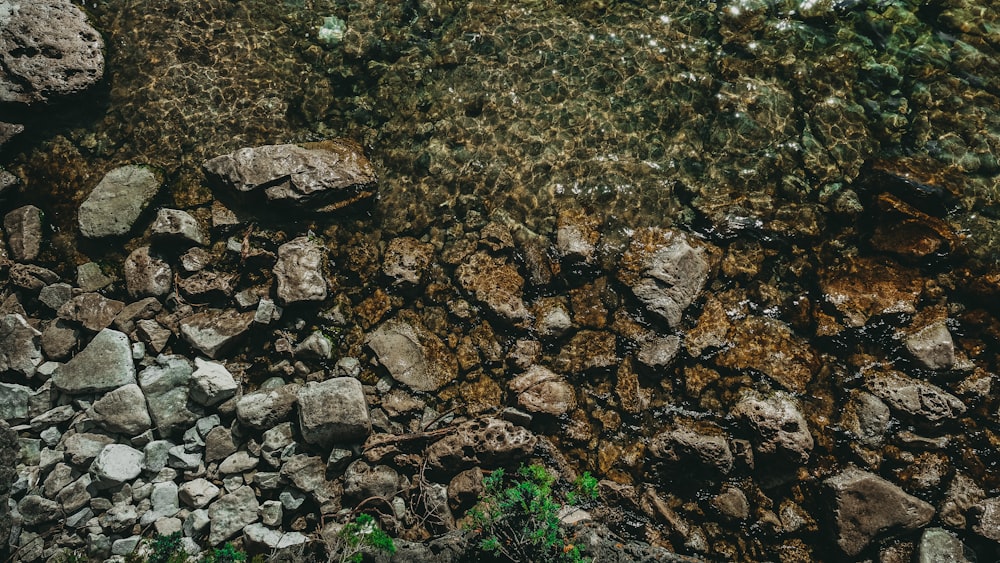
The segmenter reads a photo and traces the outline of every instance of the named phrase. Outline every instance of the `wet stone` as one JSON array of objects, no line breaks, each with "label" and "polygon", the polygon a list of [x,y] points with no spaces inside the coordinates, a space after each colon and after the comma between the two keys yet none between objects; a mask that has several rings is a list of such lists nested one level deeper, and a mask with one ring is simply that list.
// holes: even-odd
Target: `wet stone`
[{"label": "wet stone", "polygon": [[913,333],[906,336],[905,345],[907,349],[919,363],[928,369],[935,370],[941,370],[950,369],[955,363],[955,346],[951,335],[944,321],[938,321],[923,327]]},{"label": "wet stone", "polygon": [[529,412],[540,413],[556,416],[562,415],[576,408],[576,401],[574,388],[564,377],[542,366],[536,365],[531,367],[524,373],[510,381],[510,389],[518,395],[518,404]]},{"label": "wet stone", "polygon": [[553,366],[558,372],[570,374],[578,374],[591,370],[609,368],[617,365],[620,361],[617,351],[617,339],[614,333],[607,331],[582,330],[578,332],[561,348]]},{"label": "wet stone", "polygon": [[850,467],[835,476],[827,479],[825,483],[833,495],[834,515],[838,531],[837,543],[846,554],[852,557],[856,556],[875,539],[883,534],[921,528],[930,522],[935,512],[933,506],[904,492],[900,487],[877,476],[854,467]]},{"label": "wet stone", "polygon": [[125,334],[111,329],[102,329],[82,351],[56,370],[51,380],[55,387],[69,394],[103,392],[136,382],[136,372],[129,340]]},{"label": "wet stone", "polygon": [[500,465],[507,466],[519,459],[526,457],[536,447],[537,439],[530,431],[506,421],[494,418],[484,418],[465,423],[455,428],[454,432],[429,446],[426,453],[427,465],[429,469],[451,474],[474,466],[493,467]]},{"label": "wet stone", "polygon": [[745,494],[738,488],[731,486],[726,486],[720,493],[713,498],[711,502],[712,506],[728,519],[741,521],[747,519],[750,514],[750,507]]},{"label": "wet stone", "polygon": [[220,403],[234,396],[239,386],[227,368],[219,363],[195,358],[195,369],[190,378],[190,398],[198,404],[210,406]]},{"label": "wet stone", "polygon": [[374,352],[379,364],[387,370],[392,378],[417,391],[434,391],[454,380],[459,373],[456,360],[444,344],[437,336],[420,325],[396,319],[384,323],[366,337],[365,343]]},{"label": "wet stone", "polygon": [[159,211],[151,227],[151,235],[155,239],[191,245],[202,245],[206,243],[206,239],[198,222],[193,216],[182,210],[163,208]]},{"label": "wet stone", "polygon": [[218,359],[222,357],[239,342],[248,330],[253,319],[253,313],[241,313],[234,309],[221,310],[217,309],[208,309],[183,319],[180,323],[180,332],[182,337],[196,349],[213,359]]},{"label": "wet stone", "polygon": [[27,205],[11,211],[4,216],[3,226],[7,236],[7,241],[11,256],[16,261],[31,261],[36,259],[41,249],[42,239],[42,213],[40,209],[32,205]]},{"label": "wet stone", "polygon": [[580,210],[566,210],[559,213],[556,237],[556,248],[560,256],[565,260],[572,262],[591,263],[594,259],[600,237],[600,223],[598,217],[593,214],[587,214]]},{"label": "wet stone", "polygon": [[952,528],[963,529],[968,525],[966,515],[971,507],[984,500],[987,496],[984,490],[965,474],[957,472],[951,482],[946,492],[945,497],[939,508],[939,516],[942,523]]},{"label": "wet stone", "polygon": [[123,266],[123,273],[129,295],[134,299],[150,296],[156,297],[165,295],[170,292],[172,286],[173,274],[169,264],[151,251],[149,247],[140,247],[132,252],[126,259]]},{"label": "wet stone", "polygon": [[79,225],[81,233],[88,238],[125,235],[131,230],[133,225],[159,190],[161,185],[159,174],[149,167],[142,165],[129,165],[114,169],[107,173],[81,205],[79,211]]},{"label": "wet stone", "polygon": [[97,293],[84,293],[66,301],[58,310],[57,315],[62,319],[79,323],[88,330],[96,332],[108,327],[125,306],[124,302],[109,299]]},{"label": "wet stone", "polygon": [[662,337],[655,336],[642,342],[637,353],[636,358],[639,362],[653,369],[663,369],[668,367],[674,360],[680,351],[681,341],[680,337],[675,335],[671,335]]},{"label": "wet stone", "polygon": [[[917,300],[922,290],[921,277],[918,272],[900,266],[889,260],[854,259],[833,270],[820,273],[820,288],[824,295],[824,300],[838,312],[847,327],[862,327],[874,316],[896,313],[915,313]],[[829,328],[824,332],[831,334],[840,331],[835,328]]]},{"label": "wet stone", "polygon": [[882,444],[885,435],[889,429],[889,425],[892,419],[889,409],[878,397],[863,391],[852,389],[849,393],[846,403],[841,412],[841,424],[843,428],[852,434],[863,444],[870,447],[876,447]]},{"label": "wet stone", "polygon": [[278,250],[278,260],[274,267],[274,274],[277,280],[277,295],[283,304],[306,301],[323,301],[327,295],[327,284],[323,271],[326,255],[322,247],[309,237],[299,237],[280,246]]},{"label": "wet stone", "polygon": [[82,92],[100,81],[104,72],[104,45],[100,34],[89,23],[85,12],[67,0],[39,0],[25,3],[4,2],[1,10],[5,12],[4,25],[0,30],[0,50],[3,70],[0,74],[0,101],[30,104],[47,102],[54,98]]},{"label": "wet stone", "polygon": [[524,280],[513,265],[501,258],[495,258],[483,252],[478,252],[457,267],[456,274],[459,285],[501,318],[515,324],[526,321],[531,317],[522,299]]},{"label": "wet stone", "polygon": [[921,380],[910,378],[899,372],[874,373],[866,377],[866,386],[870,392],[887,403],[891,408],[930,422],[936,422],[957,417],[965,412],[966,408],[962,401],[939,387]]},{"label": "wet stone", "polygon": [[535,327],[541,337],[554,339],[559,338],[566,334],[573,326],[572,318],[564,300],[557,298],[543,298],[534,304],[532,311],[536,319]]},{"label": "wet stone", "polygon": [[733,415],[745,421],[755,433],[755,444],[758,452],[765,455],[782,454],[799,463],[805,463],[808,459],[814,443],[807,424],[795,400],[787,393],[776,391],[765,395],[755,391],[744,392],[732,411]]},{"label": "wet stone", "polygon": [[421,282],[433,258],[433,246],[427,243],[423,243],[413,237],[398,237],[389,241],[383,261],[382,270],[385,275],[392,280],[393,285],[407,284],[416,285]]},{"label": "wet stone", "polygon": [[731,450],[725,433],[719,426],[712,423],[686,420],[677,420],[668,428],[656,434],[653,438],[648,451],[652,457],[676,464],[678,468],[686,467],[692,460],[723,475],[730,473],[734,466],[734,456]]}]

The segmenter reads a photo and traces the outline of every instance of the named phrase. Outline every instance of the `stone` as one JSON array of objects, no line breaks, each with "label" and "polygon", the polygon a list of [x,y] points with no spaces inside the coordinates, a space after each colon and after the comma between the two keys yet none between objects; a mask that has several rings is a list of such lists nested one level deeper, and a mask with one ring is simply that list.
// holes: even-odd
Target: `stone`
[{"label": "stone", "polygon": [[[297,454],[289,457],[282,466],[280,474],[300,490],[313,496],[318,503],[322,504],[333,498],[339,497],[339,488],[326,478],[326,465],[321,457]],[[305,496],[295,491],[286,489],[279,496],[285,510],[294,511],[304,502]]]},{"label": "stone", "polygon": [[84,11],[67,0],[38,0],[30,2],[3,2],[3,24],[0,28],[0,94],[0,102],[28,104],[44,103],[56,98],[81,92],[100,82],[104,72],[104,44],[100,33],[91,26]]},{"label": "stone", "polygon": [[66,283],[52,283],[44,287],[39,291],[38,300],[51,310],[57,311],[68,301],[73,297],[75,293],[72,286]]},{"label": "stone", "polygon": [[671,335],[662,337],[656,336],[646,339],[640,345],[636,357],[639,362],[648,367],[655,369],[664,369],[670,366],[680,351],[681,341],[680,337],[676,335]]},{"label": "stone", "polygon": [[327,295],[327,284],[323,269],[327,258],[324,249],[311,238],[303,236],[281,245],[278,250],[278,259],[273,270],[278,283],[277,296],[283,304],[307,301],[323,301]]},{"label": "stone", "polygon": [[853,558],[862,552],[873,540],[886,534],[919,529],[925,526],[933,519],[935,512],[933,506],[904,492],[900,487],[878,476],[852,466],[824,482],[833,495],[834,516],[837,528],[837,545],[849,556]]},{"label": "stone", "polygon": [[161,187],[162,178],[159,172],[146,165],[127,165],[112,170],[105,175],[80,206],[78,220],[80,230],[84,237],[95,238],[126,235]]},{"label": "stone", "polygon": [[290,384],[266,391],[260,391],[244,395],[236,402],[236,415],[241,424],[250,428],[261,430],[266,430],[291,419],[297,400],[297,394],[300,388],[299,384]]},{"label": "stone", "polygon": [[16,431],[12,430],[9,424],[0,418],[0,460],[5,460],[0,465],[0,538],[10,538],[12,525],[11,504],[12,499],[10,497],[12,486],[17,478],[16,464],[13,460],[17,459],[18,447],[18,436]]},{"label": "stone", "polygon": [[173,273],[168,262],[153,253],[150,248],[145,246],[136,249],[126,258],[123,268],[127,291],[133,299],[150,296],[154,297],[167,295],[171,290],[173,278]]},{"label": "stone", "polygon": [[976,560],[967,556],[970,552],[963,542],[950,532],[942,528],[926,528],[923,532],[917,550],[917,563],[972,563]]},{"label": "stone", "polygon": [[186,358],[176,355],[159,355],[154,363],[138,374],[139,384],[146,397],[150,415],[161,436],[168,437],[191,426],[200,416],[189,407],[189,383],[194,370],[192,365]]},{"label": "stone", "polygon": [[[42,210],[32,205],[20,207],[9,212],[4,217],[3,225],[7,236],[7,241],[11,256],[16,261],[32,261],[37,258],[41,249],[42,239]],[[0,31],[0,38],[4,33]]]},{"label": "stone", "polygon": [[428,446],[425,456],[428,469],[453,475],[465,469],[475,466],[493,467],[499,465],[508,466],[530,454],[534,449],[538,440],[529,430],[500,419],[487,417],[464,423],[456,427],[452,433]]},{"label": "stone", "polygon": [[378,363],[384,367],[392,378],[416,391],[435,391],[457,378],[458,368],[456,359],[440,339],[421,325],[396,319],[385,322],[365,337],[365,343],[375,354]]},{"label": "stone", "polygon": [[199,247],[195,247],[182,254],[179,260],[182,269],[188,273],[192,273],[200,271],[213,263],[215,259],[213,255],[206,249]]},{"label": "stone", "polygon": [[146,398],[137,384],[133,383],[125,385],[107,393],[96,401],[88,411],[90,418],[107,431],[132,436],[138,435],[152,427],[152,420],[146,405]]},{"label": "stone", "polygon": [[100,331],[83,350],[55,371],[51,379],[54,387],[69,394],[98,393],[103,392],[136,382],[136,372],[130,342],[126,334],[107,328]]},{"label": "stone", "polygon": [[987,498],[986,492],[969,477],[962,473],[956,473],[949,486],[944,499],[939,508],[939,516],[942,523],[952,528],[965,529],[967,524],[966,515],[973,506]]},{"label": "stone", "polygon": [[197,509],[206,507],[221,493],[221,489],[205,478],[198,478],[193,480],[182,483],[178,489],[178,496],[179,500],[189,507]]},{"label": "stone", "polygon": [[60,504],[62,509],[65,514],[71,514],[87,506],[90,502],[92,498],[89,489],[92,483],[92,478],[89,473],[82,476],[58,491],[55,498]]},{"label": "stone", "polygon": [[253,312],[241,313],[234,309],[221,310],[217,309],[208,309],[183,319],[180,323],[180,332],[182,337],[196,349],[213,359],[218,359],[226,354],[242,339],[249,329],[253,318]]},{"label": "stone", "polygon": [[151,236],[156,240],[192,245],[204,245],[207,240],[197,220],[190,214],[181,210],[166,208],[160,208],[151,227]]},{"label": "stone", "polygon": [[0,372],[12,371],[17,372],[29,378],[34,375],[37,367],[42,361],[42,353],[39,340],[41,333],[32,327],[21,314],[5,314],[0,319]]},{"label": "stone", "polygon": [[746,422],[755,433],[755,445],[758,452],[766,455],[781,454],[798,463],[805,463],[808,459],[814,443],[807,424],[795,400],[787,393],[776,391],[765,395],[755,391],[748,391],[742,395],[732,411],[733,416]]},{"label": "stone", "polygon": [[209,545],[216,546],[231,538],[247,526],[257,521],[259,504],[252,488],[248,486],[243,486],[217,500],[209,506],[208,513],[210,524]]},{"label": "stone", "polygon": [[223,426],[217,426],[209,431],[205,436],[205,461],[208,463],[224,459],[238,450],[234,441],[231,430]]},{"label": "stone", "polygon": [[63,445],[65,453],[71,463],[78,466],[90,466],[99,453],[107,446],[115,443],[115,439],[107,435],[85,432],[83,433],[77,433],[66,437]]},{"label": "stone", "polygon": [[919,364],[928,369],[935,370],[943,370],[950,369],[955,363],[955,346],[951,335],[944,321],[938,321],[923,327],[913,333],[906,336],[905,341],[906,348]]},{"label": "stone", "polygon": [[518,395],[518,404],[529,412],[540,413],[556,416],[562,415],[576,408],[575,390],[566,378],[542,366],[536,365],[531,367],[524,373],[511,380],[509,384],[511,390]]},{"label": "stone", "polygon": [[175,469],[183,471],[197,470],[203,462],[203,456],[199,451],[191,452],[187,451],[184,445],[172,446],[168,451],[168,463],[169,468]]},{"label": "stone", "polygon": [[109,299],[97,293],[84,293],[66,301],[58,310],[57,315],[62,319],[79,323],[85,328],[91,331],[96,332],[109,327],[124,307],[124,302]]},{"label": "stone", "polygon": [[144,526],[151,524],[163,518],[168,518],[172,517],[178,513],[180,509],[179,500],[179,487],[174,481],[165,481],[152,484],[152,489],[149,497],[151,506],[149,510],[141,516],[139,523]]},{"label": "stone", "polygon": [[10,423],[20,422],[27,419],[29,412],[29,399],[33,392],[31,388],[20,384],[4,383],[0,382],[0,418]]},{"label": "stone", "polygon": [[937,422],[958,417],[967,410],[962,401],[939,387],[924,381],[907,377],[900,372],[890,371],[891,372],[868,374],[865,378],[865,385],[871,393],[884,401],[892,408],[930,422]]},{"label": "stone", "polygon": [[261,521],[265,526],[276,527],[280,526],[283,518],[283,510],[281,502],[276,500],[270,500],[262,502],[260,508]]},{"label": "stone", "polygon": [[287,553],[298,554],[300,549],[310,541],[310,537],[296,531],[285,531],[269,528],[265,524],[256,523],[248,525],[244,530],[244,538],[250,548],[271,554],[271,557],[279,558],[284,550],[289,550]]},{"label": "stone", "polygon": [[847,399],[841,411],[841,426],[863,444],[870,447],[877,447],[881,445],[890,425],[892,419],[889,407],[877,397],[869,393],[852,388],[848,393]]},{"label": "stone", "polygon": [[412,237],[397,237],[389,241],[383,258],[382,271],[391,281],[393,285],[415,285],[420,284],[433,258],[433,246],[428,243],[423,243]]},{"label": "stone", "polygon": [[537,301],[532,309],[535,317],[535,328],[541,337],[551,339],[558,339],[568,333],[573,326],[573,322],[568,309],[563,299],[555,298],[544,298]]},{"label": "stone", "polygon": [[738,488],[734,486],[728,485],[723,487],[723,490],[711,500],[712,506],[727,519],[739,521],[746,520],[750,514],[750,506],[745,494]]},{"label": "stone", "polygon": [[232,375],[225,366],[219,363],[196,358],[195,363],[196,368],[190,378],[190,398],[201,405],[210,406],[215,405],[235,396],[238,386]]},{"label": "stone", "polygon": [[459,513],[463,512],[474,505],[479,499],[485,489],[483,483],[484,474],[479,467],[473,467],[457,474],[450,480],[447,489],[449,506],[454,513]]},{"label": "stone", "polygon": [[94,480],[94,484],[99,488],[110,488],[130,481],[139,476],[143,467],[144,453],[123,444],[109,444],[102,448],[91,465],[90,472]]},{"label": "stone", "polygon": [[166,347],[173,335],[171,331],[154,320],[143,319],[136,321],[136,334],[142,342],[146,344],[152,352],[158,354],[162,352]]},{"label": "stone", "polygon": [[297,396],[299,407],[299,424],[303,439],[308,443],[327,449],[339,443],[361,442],[372,432],[372,424],[361,382],[356,379],[348,377],[339,377],[320,382],[310,382],[300,388]]},{"label": "stone", "polygon": [[[917,271],[902,267],[888,259],[864,258],[851,258],[840,262],[836,268],[820,272],[819,286],[825,301],[835,309],[847,327],[862,327],[874,316],[898,313],[912,314],[916,312],[916,303],[921,293],[923,284],[921,275]],[[820,336],[839,332],[836,326],[820,331]]]},{"label": "stone", "polygon": [[499,317],[515,325],[529,321],[530,314],[523,300],[524,279],[518,272],[516,266],[501,258],[495,258],[484,252],[478,252],[459,265],[456,271],[457,280],[460,286]]},{"label": "stone", "polygon": [[223,475],[228,474],[243,473],[254,469],[259,463],[259,458],[242,449],[232,454],[219,464],[218,471]]},{"label": "stone", "polygon": [[56,361],[63,361],[68,359],[80,345],[81,331],[63,320],[57,319],[49,324],[42,333],[41,340],[41,347],[42,351],[48,359]]},{"label": "stone", "polygon": [[93,292],[102,289],[111,284],[114,280],[103,272],[99,264],[92,262],[88,262],[77,267],[77,286],[81,291],[88,292]]},{"label": "stone", "polygon": [[163,307],[159,300],[155,297],[147,297],[125,305],[116,317],[112,325],[115,329],[127,334],[134,331],[139,320],[146,320],[153,319],[157,314],[161,312]]},{"label": "stone", "polygon": [[17,503],[17,509],[21,516],[21,523],[25,526],[33,527],[60,519],[63,514],[60,506],[57,502],[50,500],[38,495],[27,495]]},{"label": "stone", "polygon": [[239,193],[262,192],[269,202],[295,205],[318,211],[331,211],[374,195],[374,186],[377,180],[374,168],[363,153],[359,144],[347,139],[332,139],[320,142],[297,145],[268,145],[244,148],[206,161],[203,168],[210,181],[224,186]]},{"label": "stone", "polygon": [[710,264],[703,247],[692,243],[691,239],[679,232],[656,228],[649,228],[636,231],[631,238],[628,249],[622,257],[617,276],[649,311],[663,318],[672,327],[679,326],[684,310],[698,298],[709,276]]},{"label": "stone", "polygon": [[178,281],[178,287],[189,299],[201,302],[220,300],[230,297],[233,293],[233,284],[238,276],[234,274],[225,274],[210,270],[202,270],[193,275]]},{"label": "stone", "polygon": [[331,339],[320,331],[315,331],[308,336],[294,348],[293,353],[294,357],[310,359],[328,360],[332,358],[334,350],[334,345]]},{"label": "stone", "polygon": [[256,309],[254,313],[253,322],[257,324],[268,325],[275,321],[279,320],[283,312],[282,308],[277,306],[270,298],[262,297],[259,301]]},{"label": "stone", "polygon": [[669,427],[653,436],[648,452],[654,459],[662,459],[672,463],[678,469],[689,468],[692,460],[702,467],[710,468],[719,474],[726,475],[733,471],[735,459],[728,442],[725,432],[717,425],[711,422],[682,419],[677,419]]},{"label": "stone", "polygon": [[400,491],[400,478],[398,473],[393,469],[385,465],[378,465],[372,466],[361,460],[356,460],[347,467],[344,474],[344,494],[350,498],[361,500],[370,497],[379,497],[385,499],[390,499]]},{"label": "stone", "polygon": [[556,236],[556,250],[563,259],[571,262],[590,263],[594,260],[600,236],[600,221],[596,215],[588,214],[578,210],[564,210],[559,213]]}]

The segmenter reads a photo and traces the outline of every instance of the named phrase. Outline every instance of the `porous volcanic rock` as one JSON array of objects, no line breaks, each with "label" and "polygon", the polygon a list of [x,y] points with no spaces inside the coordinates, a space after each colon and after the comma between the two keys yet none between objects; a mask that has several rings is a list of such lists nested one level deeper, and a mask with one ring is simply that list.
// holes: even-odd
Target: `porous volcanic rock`
[{"label": "porous volcanic rock", "polygon": [[474,466],[486,466],[507,465],[530,454],[537,444],[537,437],[528,430],[504,420],[490,417],[466,422],[456,428],[452,433],[429,446],[426,452],[427,468],[452,474]]}]

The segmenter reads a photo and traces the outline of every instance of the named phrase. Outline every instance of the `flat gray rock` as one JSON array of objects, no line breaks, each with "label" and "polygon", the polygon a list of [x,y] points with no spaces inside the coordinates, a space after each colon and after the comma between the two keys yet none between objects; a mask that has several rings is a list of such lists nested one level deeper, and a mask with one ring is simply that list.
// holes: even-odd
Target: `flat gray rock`
[{"label": "flat gray rock", "polygon": [[254,317],[253,312],[241,313],[234,309],[221,310],[217,309],[208,309],[184,319],[180,322],[180,332],[182,337],[196,349],[213,359],[218,359],[225,355],[230,349],[236,345],[249,329]]},{"label": "flat gray rock", "polygon": [[278,259],[273,269],[277,282],[277,295],[283,304],[306,301],[323,301],[327,295],[327,284],[323,271],[326,255],[322,247],[309,237],[299,237],[280,246],[278,250]]},{"label": "flat gray rock", "polygon": [[8,314],[0,317],[0,372],[13,371],[20,373],[26,377],[31,377],[35,374],[36,368],[42,361],[42,354],[40,346],[40,339],[41,333],[30,326],[25,318],[19,314]]},{"label": "flat gray rock", "polygon": [[858,555],[875,539],[883,534],[919,529],[928,524],[934,518],[935,510],[933,506],[908,494],[896,485],[878,476],[854,467],[850,467],[839,474],[824,481],[833,494],[834,516],[838,531],[837,543],[846,554],[852,558]]},{"label": "flat gray rock", "polygon": [[151,417],[161,436],[169,436],[191,426],[201,416],[191,410],[189,403],[189,382],[194,370],[191,362],[180,356],[159,355],[156,359],[156,364],[148,367],[141,371],[138,376],[139,384],[146,397]]},{"label": "flat gray rock", "polygon": [[33,392],[31,388],[23,385],[0,382],[0,418],[8,422],[13,423],[27,418],[29,406],[29,399]]},{"label": "flat gray rock", "polygon": [[89,411],[91,419],[106,430],[114,433],[123,434],[130,437],[139,435],[152,427],[152,420],[146,405],[146,398],[137,384],[132,383],[123,386],[109,392],[94,402]]},{"label": "flat gray rock", "polygon": [[920,380],[908,377],[899,372],[888,372],[874,375],[866,378],[866,385],[871,393],[883,400],[892,408],[929,421],[934,422],[957,417],[966,411],[966,407],[961,400],[936,385]]},{"label": "flat gray rock", "polygon": [[133,299],[162,296],[170,292],[173,280],[172,270],[168,262],[155,253],[148,247],[143,246],[132,251],[123,263],[123,272],[128,292]]},{"label": "flat gray rock", "polygon": [[299,420],[302,437],[307,442],[328,449],[338,443],[360,443],[371,433],[372,427],[367,404],[360,380],[348,377],[339,377],[320,382],[310,382],[300,388],[297,395],[299,407]]},{"label": "flat gray rock", "polygon": [[90,468],[90,472],[98,488],[110,488],[132,480],[139,476],[143,467],[144,453],[124,444],[108,444],[98,453]]},{"label": "flat gray rock", "polygon": [[756,434],[755,444],[758,452],[766,455],[781,454],[796,462],[805,463],[814,445],[812,436],[797,403],[790,394],[777,391],[765,395],[755,391],[751,391],[744,394],[732,410],[732,415],[745,421]]},{"label": "flat gray rock", "polygon": [[107,173],[81,205],[79,212],[78,221],[81,232],[86,238],[97,238],[109,236],[120,236],[128,233],[137,219],[160,189],[161,185],[161,176],[151,168],[143,165],[128,165],[114,169]]},{"label": "flat gray rock", "polygon": [[111,329],[104,329],[98,333],[86,348],[55,371],[51,380],[53,385],[64,392],[72,394],[103,392],[136,382],[136,371],[129,339],[125,334]]},{"label": "flat gray rock", "polygon": [[219,363],[196,358],[195,362],[196,370],[191,374],[190,387],[190,396],[193,401],[206,406],[216,405],[234,396],[238,388],[238,384],[225,366]]},{"label": "flat gray rock", "polygon": [[421,326],[394,319],[384,323],[366,337],[365,343],[375,353],[377,361],[387,370],[392,378],[417,391],[434,391],[455,379],[459,373],[456,360],[441,340],[435,335]]},{"label": "flat gray rock", "polygon": [[84,12],[68,0],[34,0],[28,1],[2,0],[0,4],[0,87],[0,101],[29,104],[48,101],[52,97],[73,94],[87,89],[99,81],[104,73],[104,44],[100,35],[88,22]]},{"label": "flat gray rock", "polygon": [[236,404],[236,416],[240,423],[247,427],[259,430],[265,430],[276,426],[291,419],[297,400],[297,394],[300,388],[299,384],[290,384],[269,390],[264,390],[246,394],[239,398]]},{"label": "flat gray rock", "polygon": [[907,349],[919,363],[928,369],[937,370],[943,370],[950,369],[954,364],[956,359],[954,342],[952,336],[947,327],[944,320],[923,327],[905,338],[905,345]]},{"label": "flat gray rock", "polygon": [[232,537],[249,525],[258,520],[259,503],[252,488],[248,486],[243,486],[215,501],[208,509],[209,519],[211,523],[208,541],[211,546],[218,545]]},{"label": "flat gray rock", "polygon": [[151,228],[151,235],[158,240],[188,244],[204,245],[207,240],[198,221],[190,214],[182,210],[164,208],[159,210]]}]

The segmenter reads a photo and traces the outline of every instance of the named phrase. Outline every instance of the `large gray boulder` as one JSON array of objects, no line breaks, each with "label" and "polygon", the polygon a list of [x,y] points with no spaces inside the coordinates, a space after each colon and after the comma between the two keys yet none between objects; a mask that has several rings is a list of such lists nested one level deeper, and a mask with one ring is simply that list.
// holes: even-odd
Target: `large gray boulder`
[{"label": "large gray boulder", "polygon": [[347,443],[362,442],[372,431],[370,415],[360,380],[349,377],[339,377],[320,382],[310,382],[299,389],[297,397],[299,406],[299,422],[302,435],[306,442],[328,449],[339,443]]},{"label": "large gray boulder", "polygon": [[834,515],[837,528],[837,543],[844,552],[852,558],[860,554],[871,541],[884,534],[918,529],[927,525],[934,518],[935,510],[933,506],[908,494],[896,485],[878,476],[852,466],[835,476],[824,481],[833,494]]},{"label": "large gray boulder", "polygon": [[374,195],[374,186],[377,180],[374,169],[357,143],[346,139],[334,139],[316,143],[276,145],[242,148],[232,153],[216,157],[205,162],[203,168],[210,180],[240,193],[262,192],[268,201],[303,206],[320,211],[330,211]]},{"label": "large gray boulder", "polygon": [[665,319],[672,328],[678,325],[686,308],[694,302],[702,291],[710,273],[710,263],[702,246],[693,244],[689,238],[679,232],[654,228],[639,230],[633,235],[629,248],[622,257],[618,276],[632,291],[635,296],[651,312]]},{"label": "large gray boulder", "polygon": [[55,371],[51,380],[56,389],[72,394],[103,392],[136,382],[136,372],[130,342],[126,335],[112,329],[104,329],[98,333],[85,349]]},{"label": "large gray boulder", "polygon": [[252,488],[248,486],[243,486],[224,496],[212,504],[208,510],[210,523],[209,544],[213,546],[218,545],[232,537],[249,525],[258,520],[259,503]]},{"label": "large gray boulder", "polygon": [[127,165],[112,170],[106,174],[82,204],[79,210],[78,221],[81,232],[85,237],[94,238],[125,235],[129,232],[137,219],[159,190],[161,185],[161,175],[150,167],[142,165]]},{"label": "large gray boulder", "polygon": [[0,101],[30,104],[47,101],[53,97],[77,93],[90,87],[102,78],[104,71],[103,41],[100,35],[88,22],[85,13],[69,0],[1,0],[0,5],[0,95]]}]

